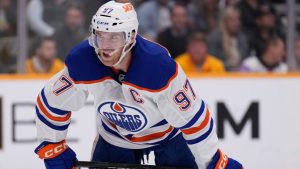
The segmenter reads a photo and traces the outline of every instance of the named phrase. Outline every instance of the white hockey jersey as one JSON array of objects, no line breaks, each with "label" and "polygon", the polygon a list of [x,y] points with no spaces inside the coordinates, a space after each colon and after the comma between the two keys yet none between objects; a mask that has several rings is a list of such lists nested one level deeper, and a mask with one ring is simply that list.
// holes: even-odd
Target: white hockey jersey
[{"label": "white hockey jersey", "polygon": [[204,101],[196,94],[181,67],[174,62],[170,57],[167,50],[159,45],[137,36],[137,42],[132,51],[132,58],[127,73],[119,73],[115,70],[102,64],[95,53],[93,48],[85,41],[72,49],[66,60],[66,68],[54,76],[46,85],[38,96],[36,109],[37,115],[36,119],[38,135],[38,139],[42,141],[58,142],[66,139],[67,131],[71,118],[71,111],[79,110],[85,104],[88,94],[93,95],[97,114],[98,129],[101,136],[108,142],[116,146],[132,149],[138,149],[150,147],[171,139],[182,132],[188,146],[194,155],[199,168],[204,168],[218,149],[216,133],[213,120]]}]

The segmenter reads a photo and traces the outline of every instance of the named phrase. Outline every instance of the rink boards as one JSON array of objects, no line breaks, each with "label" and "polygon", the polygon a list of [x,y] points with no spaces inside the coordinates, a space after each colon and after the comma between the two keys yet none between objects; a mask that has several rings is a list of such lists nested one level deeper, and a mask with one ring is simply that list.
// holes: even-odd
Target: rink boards
[{"label": "rink boards", "polygon": [[[300,74],[278,75],[258,75],[252,74],[247,76],[235,74],[233,75],[191,75],[190,80],[199,97],[203,98],[207,102],[214,117],[220,139],[220,146],[222,150],[232,157],[236,158],[244,164],[245,168],[254,169],[266,168],[279,169],[283,168],[288,169],[298,165],[300,154]],[[42,168],[43,164],[36,156],[33,151],[38,144],[35,140],[36,131],[34,122],[35,114],[34,107],[37,94],[41,89],[49,76],[36,77],[30,76],[5,76],[1,75],[0,81],[0,169],[12,168],[16,169],[27,168]],[[90,97],[87,104],[81,111],[72,113],[72,123],[68,135],[70,145],[77,153],[78,160],[89,160],[92,147],[93,140],[96,134],[96,129],[95,112],[92,103]]]}]

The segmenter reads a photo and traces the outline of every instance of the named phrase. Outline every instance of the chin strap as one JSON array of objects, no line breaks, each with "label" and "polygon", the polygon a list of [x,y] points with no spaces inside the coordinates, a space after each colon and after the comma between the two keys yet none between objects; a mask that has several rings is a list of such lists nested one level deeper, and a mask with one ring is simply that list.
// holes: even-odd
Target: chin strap
[{"label": "chin strap", "polygon": [[[136,43],[136,39],[133,43],[129,44],[125,44],[125,46],[123,47],[121,55],[118,61],[113,65],[111,66],[116,66],[121,63],[124,58],[129,51],[133,48]],[[96,48],[95,42],[92,35],[88,38],[88,40],[89,44],[94,48],[97,55],[97,56],[102,63],[101,52],[101,48],[100,50],[97,46]],[[109,54],[111,55],[115,54],[118,50],[119,49],[115,49],[112,53]],[[127,50],[126,48],[130,45],[131,45]]]},{"label": "chin strap", "polygon": [[[136,42],[135,40],[132,44],[128,44],[131,45],[126,51],[127,45],[124,46],[120,57],[118,61],[118,62],[113,65],[114,67],[121,63],[121,62],[129,51],[131,50],[136,43]],[[114,54],[116,51],[113,52],[113,53]]]},{"label": "chin strap", "polygon": [[[114,67],[121,63],[123,59],[124,59],[126,55],[133,47],[136,43],[136,42],[135,40],[132,44],[128,44],[131,45],[128,49],[126,49],[128,45],[126,44],[123,48],[122,51],[121,55],[118,61],[113,65],[112,66]],[[97,55],[97,56],[102,63],[101,53],[100,55],[101,50],[96,48],[95,47],[95,51]],[[109,54],[110,55],[114,55],[118,50],[119,49],[115,49],[114,51]]]}]

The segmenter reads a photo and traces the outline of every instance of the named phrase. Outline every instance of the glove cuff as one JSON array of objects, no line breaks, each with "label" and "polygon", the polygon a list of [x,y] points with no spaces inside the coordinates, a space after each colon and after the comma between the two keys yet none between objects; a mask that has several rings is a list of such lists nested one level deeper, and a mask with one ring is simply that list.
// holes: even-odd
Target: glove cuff
[{"label": "glove cuff", "polygon": [[224,155],[220,150],[219,148],[218,151],[219,157],[215,167],[215,169],[225,169],[228,163],[228,157],[225,153]]},{"label": "glove cuff", "polygon": [[54,158],[58,156],[64,152],[64,151],[68,149],[68,145],[67,145],[65,140],[62,141],[57,143],[44,142],[39,145],[35,150],[35,153],[38,154],[39,158],[44,159],[49,159]]}]

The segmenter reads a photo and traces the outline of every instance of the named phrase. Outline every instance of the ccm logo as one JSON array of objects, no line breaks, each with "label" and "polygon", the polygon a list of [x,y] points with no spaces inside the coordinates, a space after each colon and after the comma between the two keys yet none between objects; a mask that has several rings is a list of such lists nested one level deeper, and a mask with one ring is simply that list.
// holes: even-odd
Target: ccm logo
[{"label": "ccm logo", "polygon": [[68,147],[66,143],[64,142],[62,143],[57,145],[53,145],[46,148],[46,147],[44,148],[49,149],[45,151],[43,155],[44,156],[44,160],[45,159],[53,158],[64,152]]},{"label": "ccm logo", "polygon": [[221,153],[221,150],[220,153],[220,158],[215,168],[216,169],[225,169],[227,165],[228,161],[228,156],[224,154]]}]

